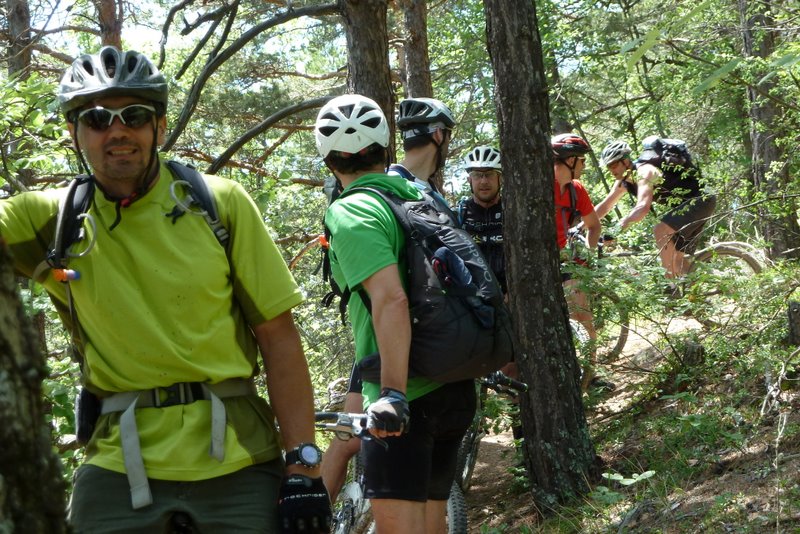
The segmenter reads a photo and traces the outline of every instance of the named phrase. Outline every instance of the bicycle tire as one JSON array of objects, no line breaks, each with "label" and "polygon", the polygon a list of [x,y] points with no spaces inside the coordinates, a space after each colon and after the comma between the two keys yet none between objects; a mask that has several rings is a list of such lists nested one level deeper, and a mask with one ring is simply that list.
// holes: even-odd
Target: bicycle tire
[{"label": "bicycle tire", "polygon": [[456,471],[456,475],[455,482],[465,494],[469,489],[471,485],[471,481],[477,459],[480,442],[484,434],[480,429],[479,422],[468,429],[460,444],[457,456]]},{"label": "bicycle tire", "polygon": [[447,522],[449,534],[466,534],[468,525],[466,500],[463,492],[457,481],[454,480],[447,503]]},{"label": "bicycle tire", "polygon": [[616,360],[625,348],[629,334],[629,312],[615,293],[605,290],[592,295],[592,312],[600,346],[605,347],[603,353],[597,356],[600,363],[607,363]]},{"label": "bicycle tire", "polygon": [[334,525],[332,530],[333,534],[368,534],[371,528],[374,533],[374,524],[369,500],[365,498],[363,491],[363,454],[357,453],[351,460],[352,468],[351,480],[344,485],[334,505]]},{"label": "bicycle tire", "polygon": [[762,263],[751,250],[751,245],[732,242],[714,244],[694,254],[687,278],[687,282],[683,290],[684,295],[688,300],[697,303],[690,311],[700,323],[709,328],[719,327],[728,323],[738,316],[741,306],[736,300],[736,290],[750,285],[752,276],[762,272],[764,267]]}]

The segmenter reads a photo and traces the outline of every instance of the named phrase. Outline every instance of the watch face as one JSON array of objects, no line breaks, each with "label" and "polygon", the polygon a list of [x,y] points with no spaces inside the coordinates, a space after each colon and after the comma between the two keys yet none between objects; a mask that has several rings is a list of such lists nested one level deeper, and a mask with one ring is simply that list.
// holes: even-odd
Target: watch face
[{"label": "watch face", "polygon": [[319,464],[321,460],[321,455],[319,450],[315,447],[311,445],[307,445],[300,447],[299,452],[301,460],[305,464],[311,466],[315,466]]}]

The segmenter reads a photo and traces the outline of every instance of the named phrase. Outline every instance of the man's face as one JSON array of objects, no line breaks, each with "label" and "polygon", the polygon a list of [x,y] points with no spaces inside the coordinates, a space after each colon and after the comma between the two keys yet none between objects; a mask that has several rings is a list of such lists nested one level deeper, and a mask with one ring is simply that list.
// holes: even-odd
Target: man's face
[{"label": "man's face", "polygon": [[[73,138],[83,152],[97,179],[103,185],[109,185],[115,182],[140,182],[150,163],[154,142],[162,144],[166,124],[165,117],[158,118],[146,107],[153,108],[150,103],[134,97],[121,96],[101,98],[78,112],[77,124],[69,123],[68,128]],[[96,108],[120,111],[127,124],[123,124],[119,116],[112,117],[107,113]],[[156,139],[153,130],[158,127]]]},{"label": "man's face", "polygon": [[573,179],[577,179],[581,177],[586,165],[586,158],[583,156],[578,156],[574,158],[574,166]]},{"label": "man's face", "polygon": [[611,163],[607,165],[607,169],[609,170],[616,180],[623,180],[625,177],[629,168],[627,164],[625,158]]},{"label": "man's face", "polygon": [[481,168],[477,169],[472,169],[469,173],[468,178],[474,198],[479,201],[484,202],[490,202],[494,200],[499,193],[501,182],[501,174],[496,170],[488,168]]}]

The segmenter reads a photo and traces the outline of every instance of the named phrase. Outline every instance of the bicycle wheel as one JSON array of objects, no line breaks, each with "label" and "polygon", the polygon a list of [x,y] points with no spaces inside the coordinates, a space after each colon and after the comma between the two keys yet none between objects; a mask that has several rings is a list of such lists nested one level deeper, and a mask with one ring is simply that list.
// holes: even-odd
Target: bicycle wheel
[{"label": "bicycle wheel", "polygon": [[335,534],[348,534],[353,532],[353,528],[356,523],[357,509],[360,507],[358,503],[362,501],[363,497],[360,486],[355,482],[350,482],[343,487],[337,500],[334,505],[333,516],[333,525],[332,532]]},{"label": "bicycle wheel", "polygon": [[466,534],[467,530],[467,510],[465,497],[463,492],[456,481],[454,480],[447,503],[447,521],[449,534]]},{"label": "bicycle wheel", "polygon": [[745,245],[738,246],[734,243],[716,243],[694,254],[684,290],[684,295],[693,305],[690,311],[705,327],[718,327],[729,323],[737,317],[743,308],[746,300],[740,293],[742,289],[752,286],[752,277],[764,270],[760,260],[752,253],[745,249]]},{"label": "bicycle wheel", "polygon": [[371,528],[374,533],[374,523],[372,517],[370,502],[364,496],[362,484],[363,472],[363,459],[362,454],[358,453],[351,459],[352,471],[351,479],[341,490],[334,507],[334,523],[332,531],[335,534],[368,534]]},{"label": "bicycle wheel", "polygon": [[629,313],[616,294],[608,291],[602,291],[592,295],[592,310],[597,338],[598,347],[603,349],[598,353],[598,361],[602,363],[614,361],[623,351],[629,335]]},{"label": "bicycle wheel", "polygon": [[[459,486],[462,492],[467,492],[471,485],[471,479],[477,459],[478,451],[480,442],[484,435],[480,429],[478,424],[473,423],[463,438],[458,451],[455,483]],[[483,416],[476,414],[476,418]]]}]

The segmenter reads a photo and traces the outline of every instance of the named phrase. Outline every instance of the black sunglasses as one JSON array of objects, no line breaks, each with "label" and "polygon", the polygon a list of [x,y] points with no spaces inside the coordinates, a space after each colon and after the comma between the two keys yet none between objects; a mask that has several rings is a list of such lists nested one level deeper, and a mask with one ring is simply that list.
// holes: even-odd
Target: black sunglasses
[{"label": "black sunglasses", "polygon": [[115,109],[98,106],[80,112],[76,119],[91,129],[97,131],[105,131],[110,127],[115,117],[119,117],[120,121],[129,128],[139,128],[146,124],[151,123],[153,118],[156,114],[156,109],[152,106],[140,104],[135,104],[124,107]]}]

